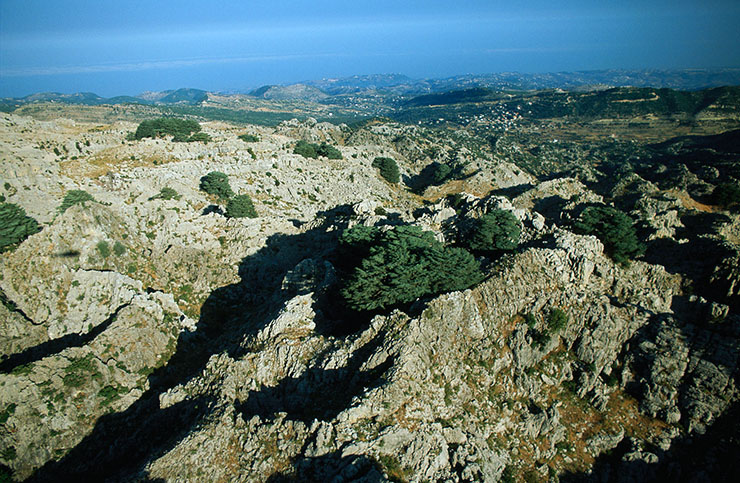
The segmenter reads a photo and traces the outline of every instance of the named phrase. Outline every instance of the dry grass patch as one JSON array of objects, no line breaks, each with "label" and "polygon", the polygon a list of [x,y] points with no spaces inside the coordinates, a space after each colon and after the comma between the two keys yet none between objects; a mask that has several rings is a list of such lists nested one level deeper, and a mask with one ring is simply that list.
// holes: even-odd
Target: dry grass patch
[{"label": "dry grass patch", "polygon": [[60,162],[61,174],[73,178],[89,178],[94,179],[109,173],[115,173],[125,169],[141,167],[154,167],[179,161],[176,157],[172,156],[154,155],[125,155],[120,152],[119,148],[108,148],[93,155],[87,158],[81,158],[67,160]]}]

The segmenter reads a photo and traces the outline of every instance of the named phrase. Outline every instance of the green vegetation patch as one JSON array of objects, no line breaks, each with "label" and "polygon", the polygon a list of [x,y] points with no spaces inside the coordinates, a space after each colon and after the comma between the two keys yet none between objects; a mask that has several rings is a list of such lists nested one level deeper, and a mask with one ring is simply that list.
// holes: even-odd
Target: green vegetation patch
[{"label": "green vegetation patch", "polygon": [[12,446],[8,446],[7,448],[3,449],[0,453],[0,458],[1,458],[7,461],[11,461],[17,458],[16,448]]},{"label": "green vegetation patch", "polygon": [[11,415],[13,415],[17,406],[13,403],[11,403],[2,411],[0,413],[0,424],[4,424],[7,422]]},{"label": "green vegetation patch", "polygon": [[63,384],[68,387],[82,387],[87,381],[89,376],[93,376],[98,373],[96,367],[93,361],[95,355],[89,354],[83,357],[73,359],[64,369]]},{"label": "green vegetation patch", "polygon": [[258,136],[250,134],[243,134],[238,136],[239,139],[247,143],[258,142],[261,140]]},{"label": "green vegetation patch", "polygon": [[581,214],[579,218],[574,224],[575,230],[583,234],[594,235],[604,244],[606,253],[617,263],[626,264],[631,259],[644,253],[644,247],[638,240],[632,219],[626,214],[615,208],[607,206],[588,206]]},{"label": "green vegetation patch", "polygon": [[127,250],[125,245],[123,245],[120,241],[116,241],[113,246],[113,252],[114,252],[116,256],[120,256],[124,254]]},{"label": "green vegetation patch", "polygon": [[561,309],[557,308],[553,308],[548,315],[547,319],[548,329],[552,332],[558,332],[565,328],[567,324],[568,320],[568,316],[566,312]]},{"label": "green vegetation patch", "polygon": [[28,216],[23,208],[13,203],[0,203],[0,253],[6,248],[12,246],[23,241],[31,235],[41,230],[36,220]]},{"label": "green vegetation patch", "polygon": [[138,126],[136,131],[127,137],[128,140],[140,140],[146,138],[159,138],[167,136],[172,136],[172,140],[176,142],[207,142],[211,140],[210,136],[201,132],[201,126],[197,121],[172,118],[160,118],[156,119],[143,121]]},{"label": "green vegetation patch", "polygon": [[103,258],[107,258],[110,254],[111,252],[110,247],[107,241],[103,240],[102,240],[97,243],[96,247],[99,253]]},{"label": "green vegetation patch", "polygon": [[128,389],[123,387],[115,387],[111,385],[105,385],[98,393],[98,397],[102,399],[100,404],[103,406],[109,405],[119,399],[120,399],[121,395],[128,393]]},{"label": "green vegetation patch", "polygon": [[503,210],[494,210],[477,219],[468,241],[468,245],[471,250],[483,252],[490,252],[512,250],[517,247],[520,239],[521,229],[519,221],[511,212]]},{"label": "green vegetation patch", "polygon": [[178,200],[182,197],[176,190],[170,187],[163,187],[157,195],[152,196],[149,200],[161,199],[164,200]]},{"label": "green vegetation patch", "polygon": [[321,144],[309,143],[303,140],[299,140],[294,148],[294,154],[298,154],[306,158],[316,159],[320,156],[330,159],[342,159],[342,153],[335,147],[323,142]]},{"label": "green vegetation patch", "polygon": [[226,209],[226,216],[230,218],[242,218],[246,217],[251,218],[255,218],[258,216],[251,199],[248,195],[244,194],[235,196],[229,200]]}]

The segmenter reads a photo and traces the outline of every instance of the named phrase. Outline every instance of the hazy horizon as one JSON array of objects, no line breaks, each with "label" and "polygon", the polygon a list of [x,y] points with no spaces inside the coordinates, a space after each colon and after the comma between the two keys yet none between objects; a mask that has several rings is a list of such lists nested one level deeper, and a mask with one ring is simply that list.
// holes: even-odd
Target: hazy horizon
[{"label": "hazy horizon", "polygon": [[85,1],[55,2],[7,0],[0,3],[0,97],[19,97],[38,92],[92,92],[105,97],[188,87],[214,91],[244,90],[266,84],[285,84],[315,79],[374,74],[401,74],[414,78],[443,78],[455,75],[506,72],[536,73],[617,69],[703,69],[740,67],[740,4],[721,0],[697,4],[687,1],[629,1],[611,5],[593,5],[585,0],[561,2],[555,7],[551,2],[537,1],[514,5],[495,1],[470,1],[458,5],[437,1],[394,3],[386,1],[345,3],[336,1],[312,2],[297,1],[206,4],[189,1],[156,3],[135,1],[119,4]]}]

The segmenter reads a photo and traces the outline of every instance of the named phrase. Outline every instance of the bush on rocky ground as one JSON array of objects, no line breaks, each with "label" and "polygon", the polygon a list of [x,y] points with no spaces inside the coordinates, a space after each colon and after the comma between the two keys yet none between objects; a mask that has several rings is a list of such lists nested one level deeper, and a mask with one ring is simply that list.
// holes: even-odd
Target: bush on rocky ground
[{"label": "bush on rocky ground", "polygon": [[245,142],[249,143],[253,142],[257,142],[260,140],[258,136],[250,134],[243,134],[238,136],[239,139]]},{"label": "bush on rocky ground", "polygon": [[157,195],[152,196],[149,200],[159,199],[166,200],[171,200],[173,199],[178,200],[182,197],[180,196],[175,189],[168,187],[163,187]]},{"label": "bush on rocky ground", "polygon": [[400,181],[400,175],[397,163],[392,158],[384,157],[377,157],[372,161],[372,166],[380,170],[380,175],[387,181],[395,184]]},{"label": "bush on rocky ground", "polygon": [[247,194],[235,196],[229,200],[226,209],[226,216],[230,218],[242,218],[246,217],[250,218],[254,218],[258,216],[251,199]]},{"label": "bush on rocky ground", "polygon": [[200,189],[205,192],[219,197],[220,198],[226,200],[232,197],[234,194],[230,186],[227,175],[221,172],[213,171],[202,177],[200,181]]},{"label": "bush on rocky ground", "polygon": [[342,159],[341,152],[335,147],[323,142],[321,144],[309,143],[303,140],[299,140],[294,148],[294,154],[298,154],[306,158],[316,159],[320,156],[330,159]]}]

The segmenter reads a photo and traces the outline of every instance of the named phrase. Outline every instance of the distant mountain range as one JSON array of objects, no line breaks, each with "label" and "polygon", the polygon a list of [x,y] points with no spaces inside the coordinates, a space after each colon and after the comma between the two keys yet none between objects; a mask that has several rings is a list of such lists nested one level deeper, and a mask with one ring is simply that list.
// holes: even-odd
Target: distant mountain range
[{"label": "distant mountain range", "polygon": [[136,96],[120,96],[105,98],[89,92],[69,94],[50,92],[32,94],[21,98],[3,99],[4,103],[14,102],[20,105],[32,103],[51,102],[57,102],[71,104],[91,105],[118,104],[161,104],[168,105],[177,104],[196,105],[207,99],[208,92],[203,90],[188,88],[179,88],[181,89],[158,92],[146,92]]},{"label": "distant mountain range", "polygon": [[557,88],[571,90],[624,86],[666,88],[682,90],[698,90],[712,87],[740,85],[740,67],[720,69],[651,70],[608,70],[531,74],[514,72],[476,75],[462,75],[441,79],[413,79],[399,74],[355,76],[343,78],[308,81],[302,83],[313,86],[330,95],[352,94],[368,91],[384,91],[401,95],[416,95],[474,88],[484,88],[502,90],[536,90]]},{"label": "distant mountain range", "polygon": [[[350,99],[361,97],[376,99],[382,98],[384,103],[400,105],[416,96],[436,95],[453,91],[464,91],[469,95],[490,96],[490,91],[532,91],[548,89],[560,89],[574,91],[600,90],[610,87],[625,86],[663,88],[690,91],[722,86],[740,86],[740,68],[719,69],[651,70],[612,70],[527,74],[513,72],[478,75],[463,75],[440,79],[413,79],[405,75],[393,74],[360,75],[348,77],[314,80],[288,85],[268,85],[242,93],[254,98],[279,101],[296,100],[350,106]],[[175,106],[201,106],[210,94],[205,90],[190,88],[181,88],[159,92],[145,92],[136,96],[120,96],[105,98],[89,92],[71,94],[53,93],[40,93],[18,98],[0,99],[0,111],[11,111],[26,104],[48,102],[87,105],[133,104]]]}]

